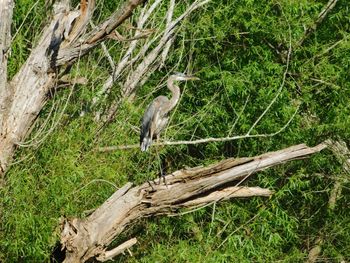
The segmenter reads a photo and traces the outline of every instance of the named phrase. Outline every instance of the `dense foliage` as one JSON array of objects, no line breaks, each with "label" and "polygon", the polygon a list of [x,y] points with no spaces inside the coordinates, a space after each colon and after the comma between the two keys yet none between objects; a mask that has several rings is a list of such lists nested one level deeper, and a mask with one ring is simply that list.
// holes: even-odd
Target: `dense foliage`
[{"label": "dense foliage", "polygon": [[[181,168],[206,164],[229,157],[252,156],[299,143],[314,145],[328,138],[341,139],[350,144],[350,41],[350,1],[340,0],[330,14],[299,47],[298,42],[303,36],[305,28],[311,26],[327,1],[263,1],[253,0],[235,1],[215,0],[195,13],[182,26],[165,68],[155,73],[138,91],[134,99],[125,101],[119,109],[115,120],[96,137],[97,124],[93,121],[93,111],[90,107],[91,100],[110,72],[106,58],[100,49],[96,49],[73,67],[72,74],[88,78],[89,84],[75,87],[72,95],[69,89],[60,89],[45,108],[29,142],[19,150],[14,163],[6,176],[6,187],[2,189],[3,211],[1,221],[0,262],[47,262],[58,239],[59,216],[85,216],[89,210],[97,207],[119,187],[128,181],[139,183],[159,175],[159,155],[167,172]],[[125,235],[138,237],[139,243],[132,248],[133,256],[120,256],[115,262],[303,262],[318,236],[323,237],[321,260],[328,262],[350,261],[350,185],[340,165],[329,150],[308,159],[289,163],[256,174],[245,184],[267,187],[276,191],[271,199],[257,198],[219,203],[188,214],[174,217],[161,217],[141,221]],[[164,75],[173,71],[193,71],[202,81],[181,85],[182,95],[180,103],[171,116],[171,123],[161,137],[168,140],[188,140],[202,138],[244,135],[278,94],[276,101],[250,134],[270,134],[279,131],[292,118],[287,127],[274,136],[195,145],[168,146],[142,154],[139,149],[101,153],[92,150],[98,146],[138,143],[139,135],[135,130],[146,106],[156,95],[167,94],[161,81]],[[15,7],[13,30],[14,40],[9,68],[11,78],[26,58],[48,19],[44,1],[30,1],[18,0]],[[336,177],[342,180],[342,193],[334,211],[327,210],[328,198]],[[120,2],[116,1],[99,1],[96,20],[101,20]],[[114,58],[118,60],[122,45],[110,40],[107,45]],[[293,51],[288,64],[287,55],[290,44]],[[36,135],[44,140],[38,145]],[[116,84],[114,96],[118,96],[118,88]]]}]

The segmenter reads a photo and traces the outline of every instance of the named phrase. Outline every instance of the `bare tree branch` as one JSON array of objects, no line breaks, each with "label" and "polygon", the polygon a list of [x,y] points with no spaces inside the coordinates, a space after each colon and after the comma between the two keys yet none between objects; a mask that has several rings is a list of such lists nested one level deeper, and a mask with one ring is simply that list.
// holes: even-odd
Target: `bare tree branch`
[{"label": "bare tree branch", "polygon": [[[106,97],[109,93],[114,82],[119,79],[122,72],[127,66],[131,64],[132,54],[136,47],[139,42],[139,38],[137,37],[141,34],[136,30],[134,37],[136,39],[132,41],[129,46],[123,57],[114,68],[113,73],[105,82],[102,88],[96,95],[92,100],[92,106],[98,103],[102,96]],[[159,5],[161,2],[161,0],[155,0],[152,4],[148,9],[147,6],[144,7],[137,23],[138,30],[143,30],[144,25],[151,15]],[[96,113],[99,115],[101,112]]]},{"label": "bare tree branch", "polygon": [[[0,27],[0,133],[3,134],[4,118],[6,114],[6,109],[13,91],[12,86],[9,85],[7,81],[7,65],[8,57],[10,53],[11,37],[11,27],[13,11],[14,4],[14,0],[0,0],[0,20],[1,18]],[[2,163],[5,161],[0,157],[0,175],[4,169]]]},{"label": "bare tree branch", "polygon": [[129,226],[140,218],[164,214],[171,214],[178,209],[196,207],[210,202],[223,200],[234,197],[261,196],[268,196],[273,192],[260,188],[232,187],[227,184],[239,180],[257,172],[291,160],[304,158],[325,148],[326,144],[320,144],[311,148],[303,144],[299,144],[279,151],[266,153],[260,156],[235,159],[231,158],[209,166],[180,170],[166,176],[166,184],[156,184],[149,182],[133,187],[131,183],[128,183],[117,191],[87,218],[83,219],[74,218],[70,219],[63,219],[61,227],[61,242],[66,251],[65,263],[74,262],[84,262],[103,253],[112,241]]},{"label": "bare tree branch", "polygon": [[137,243],[137,239],[135,238],[133,238],[123,243],[117,247],[111,250],[101,253],[96,259],[99,261],[104,262],[110,260],[111,260],[118,255],[124,253],[124,251],[128,249]]},{"label": "bare tree branch", "polygon": [[268,197],[272,195],[274,193],[271,190],[258,187],[239,187],[236,186],[232,187],[228,187],[222,190],[215,191],[206,196],[202,197],[198,197],[197,199],[191,200],[183,204],[183,207],[188,207],[188,208],[210,203],[220,201],[227,200],[231,198],[237,198],[248,197],[259,196]]},{"label": "bare tree branch", "polygon": [[[155,37],[147,43],[144,46],[138,54],[134,58],[130,60],[130,65],[138,61],[139,61],[135,69],[128,74],[122,88],[121,97],[114,101],[111,105],[107,111],[105,123],[111,121],[114,117],[118,107],[122,99],[129,96],[130,94],[134,93],[136,89],[140,84],[145,82],[148,78],[161,64],[167,54],[164,49],[173,38],[176,33],[177,28],[180,22],[190,14],[197,9],[210,2],[210,0],[196,0],[178,17],[172,21],[167,23],[165,30],[161,33],[161,37],[158,43],[152,50],[148,52],[148,51],[152,44],[159,36]],[[167,14],[167,20],[171,19],[169,11]],[[165,52],[162,57],[162,52]],[[170,8],[174,8],[171,5]]]},{"label": "bare tree branch", "polygon": [[295,49],[303,45],[304,41],[308,38],[310,34],[314,32],[317,28],[323,21],[329,13],[330,12],[332,11],[338,1],[339,0],[329,0],[327,4],[324,9],[320,12],[315,22],[305,30],[303,35],[297,43],[294,48]]},{"label": "bare tree branch", "polygon": [[292,52],[291,34],[291,29],[289,24],[288,23],[289,31],[289,46],[287,54],[286,64],[286,68],[283,74],[282,82],[275,96],[269,104],[264,111],[257,119],[252,126],[251,126],[246,135],[250,135],[251,132],[259,122],[269,110],[271,107],[276,101],[278,97],[282,91],[285,84],[286,78],[288,72],[291,54]]},{"label": "bare tree branch", "polygon": [[[102,23],[92,30],[92,31],[81,36],[79,34],[75,34],[72,38],[77,40],[72,43],[71,39],[67,39],[69,44],[67,47],[60,49],[57,55],[56,64],[58,66],[72,63],[80,56],[84,55],[88,52],[93,48],[103,41],[121,24],[128,18],[130,17],[137,6],[145,2],[147,0],[127,0],[122,7],[115,12],[107,19]],[[83,30],[79,28],[78,32],[81,34]],[[86,17],[81,21],[85,23]],[[87,13],[88,16],[91,13]]]},{"label": "bare tree branch", "polygon": [[[172,36],[167,42],[161,54],[161,67],[165,65],[165,62],[169,51],[171,46],[174,39],[174,36]],[[166,27],[167,29],[172,21],[175,5],[175,0],[170,0],[170,2],[168,10],[166,16]]]},{"label": "bare tree branch", "polygon": [[85,54],[108,37],[111,32],[131,15],[134,9],[146,0],[129,0],[107,20],[89,33],[85,33],[88,23],[92,16],[95,5],[95,0],[80,0],[80,11],[70,11],[70,0],[62,0],[54,4],[54,15],[52,19],[44,29],[37,45],[33,49],[27,60],[8,84],[6,80],[6,65],[10,40],[10,26],[12,14],[13,1],[7,0],[2,0],[0,8],[1,20],[7,23],[1,23],[0,60],[0,68],[1,72],[0,77],[0,120],[0,175],[4,174],[12,158],[16,147],[21,145],[24,138],[28,135],[35,120],[48,99],[47,93],[58,83],[58,75],[60,66],[73,63],[81,56]]},{"label": "bare tree branch", "polygon": [[[241,139],[251,138],[268,137],[272,137],[280,133],[285,130],[294,118],[297,112],[298,112],[299,106],[297,108],[291,117],[285,125],[277,131],[273,133],[267,134],[258,134],[252,135],[246,134],[244,135],[230,136],[218,138],[207,138],[195,140],[185,141],[164,141],[152,143],[151,146],[155,146],[176,145],[192,145],[213,142],[220,142],[231,141]],[[112,146],[100,147],[96,148],[97,151],[102,152],[106,152],[118,150],[133,149],[138,148],[141,146],[138,144],[133,144],[131,145],[126,145]]]}]

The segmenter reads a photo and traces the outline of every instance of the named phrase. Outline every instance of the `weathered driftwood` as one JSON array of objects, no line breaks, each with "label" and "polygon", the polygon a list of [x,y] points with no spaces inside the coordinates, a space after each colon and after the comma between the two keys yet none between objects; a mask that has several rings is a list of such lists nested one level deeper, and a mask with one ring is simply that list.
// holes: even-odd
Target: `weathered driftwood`
[{"label": "weathered driftwood", "polygon": [[26,61],[10,82],[6,79],[8,51],[11,43],[10,30],[14,1],[8,0],[1,0],[0,5],[0,15],[1,19],[0,28],[0,119],[0,175],[4,174],[10,163],[16,147],[20,145],[28,134],[33,123],[48,99],[47,93],[54,88],[62,71],[107,38],[109,34],[129,17],[137,6],[145,2],[145,0],[127,0],[123,6],[93,30],[86,33],[88,22],[91,18],[95,5],[95,0],[80,0],[80,10],[75,11],[70,9],[69,0],[58,1],[55,5],[53,18],[43,30],[41,37]]},{"label": "weathered driftwood", "polygon": [[[311,148],[301,144],[278,151],[264,154],[260,156],[225,160],[207,167],[199,167],[180,170],[166,176],[166,183],[157,184],[150,182],[134,187],[129,182],[116,192],[86,219],[63,219],[62,224],[61,241],[62,247],[66,249],[66,255],[65,262],[84,262],[93,257],[102,260],[115,256],[129,246],[131,241],[107,252],[108,245],[128,226],[132,224],[139,218],[171,213],[181,208],[191,208],[235,197],[258,196],[268,196],[272,194],[270,190],[254,187],[239,187],[238,184],[254,173],[287,161],[304,158],[325,148],[326,144],[321,144],[315,147]],[[241,180],[234,186],[228,184]]]},{"label": "weathered driftwood", "polygon": [[[12,91],[12,87],[8,85],[7,78],[7,65],[8,57],[10,52],[11,34],[10,34],[14,2],[13,0],[0,0],[0,15],[1,19],[0,26],[0,138],[3,137],[5,130],[5,125],[3,116],[6,114],[6,110]],[[2,168],[2,158],[0,153],[0,175]],[[1,148],[1,138],[0,140],[0,150]]]}]

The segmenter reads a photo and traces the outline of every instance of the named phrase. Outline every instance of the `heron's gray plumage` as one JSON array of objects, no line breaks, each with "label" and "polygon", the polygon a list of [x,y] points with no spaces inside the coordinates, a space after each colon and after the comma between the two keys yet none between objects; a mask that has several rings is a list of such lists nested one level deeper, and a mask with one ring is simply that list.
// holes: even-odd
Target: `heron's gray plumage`
[{"label": "heron's gray plumage", "polygon": [[152,139],[156,137],[159,138],[159,134],[165,127],[168,121],[168,115],[171,110],[175,107],[180,97],[180,91],[179,87],[174,84],[174,81],[180,81],[194,79],[199,79],[193,77],[187,76],[183,74],[179,74],[175,75],[171,75],[167,81],[167,85],[168,89],[172,92],[172,96],[170,100],[164,96],[159,96],[150,104],[145,112],[141,122],[141,126],[140,143],[141,151],[146,151],[152,143]]},{"label": "heron's gray plumage", "polygon": [[153,137],[158,135],[165,127],[168,119],[166,115],[164,115],[164,109],[169,102],[168,98],[164,96],[159,96],[150,104],[145,112],[141,122],[141,126],[140,143],[142,151],[146,151],[151,144]]}]

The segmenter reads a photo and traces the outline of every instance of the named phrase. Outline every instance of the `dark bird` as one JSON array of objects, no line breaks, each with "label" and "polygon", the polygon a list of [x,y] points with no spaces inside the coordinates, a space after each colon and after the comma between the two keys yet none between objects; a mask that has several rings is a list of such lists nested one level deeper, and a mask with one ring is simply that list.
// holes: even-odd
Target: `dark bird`
[{"label": "dark bird", "polygon": [[149,148],[152,143],[152,139],[156,138],[159,139],[160,132],[164,129],[168,121],[168,115],[171,110],[175,107],[179,100],[180,96],[180,89],[176,84],[175,86],[175,81],[198,80],[200,79],[193,76],[189,76],[182,73],[177,73],[170,76],[167,81],[167,85],[168,89],[172,92],[172,96],[170,100],[164,96],[159,96],[153,100],[153,101],[148,107],[143,116],[141,126],[140,143],[141,151],[145,151]]}]

